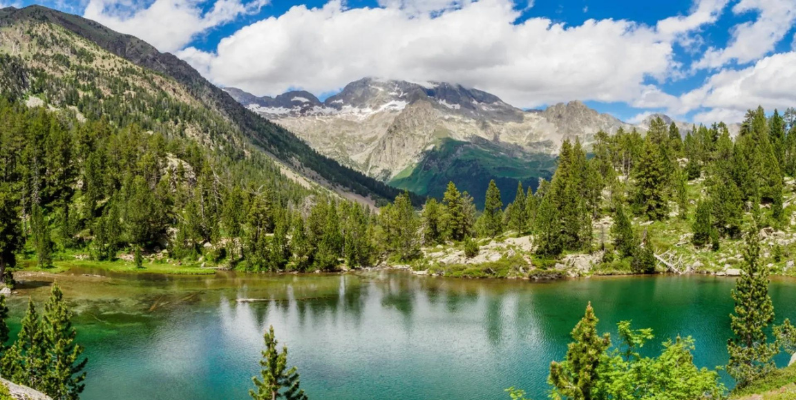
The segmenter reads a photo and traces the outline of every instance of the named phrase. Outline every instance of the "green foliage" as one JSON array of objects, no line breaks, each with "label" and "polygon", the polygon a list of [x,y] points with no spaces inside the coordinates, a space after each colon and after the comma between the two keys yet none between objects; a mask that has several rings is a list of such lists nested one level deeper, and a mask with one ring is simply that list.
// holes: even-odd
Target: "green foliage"
[{"label": "green foliage", "polygon": [[735,303],[734,314],[731,314],[731,325],[734,337],[728,340],[728,350],[730,357],[727,367],[727,371],[736,381],[737,387],[745,386],[775,369],[775,365],[772,359],[779,351],[778,344],[768,342],[765,330],[774,318],[774,309],[768,293],[768,286],[767,271],[760,259],[760,248],[757,230],[752,229],[748,235],[747,240],[748,247],[745,252],[745,262],[742,268],[742,274],[736,281],[732,294]]},{"label": "green foliage", "polygon": [[48,350],[49,365],[44,378],[43,391],[53,399],[68,400],[77,400],[85,385],[83,383],[87,374],[83,370],[88,362],[87,358],[80,359],[83,352],[83,347],[75,343],[76,331],[72,326],[71,320],[73,316],[72,311],[68,308],[63,299],[63,295],[57,284],[53,284],[50,298],[44,306],[45,310],[42,319]]},{"label": "green foliage", "polygon": [[508,227],[517,232],[517,236],[521,236],[523,232],[528,229],[530,217],[528,213],[528,199],[523,189],[521,181],[518,185],[516,196],[513,202],[509,206],[507,210]]},{"label": "green foliage", "polygon": [[571,335],[574,341],[568,345],[567,355],[565,360],[559,363],[554,361],[551,363],[548,383],[553,387],[551,398],[556,399],[562,399],[589,400],[594,398],[593,394],[600,385],[600,377],[601,365],[604,355],[610,344],[610,337],[607,333],[602,337],[598,336],[596,327],[598,320],[590,303],[583,317],[572,331]]},{"label": "green foliage", "polygon": [[[630,321],[618,322],[618,332],[623,344],[612,349],[609,335],[598,336],[596,326],[598,321],[589,305],[583,318],[572,332],[573,342],[569,344],[566,360],[560,363],[552,362],[548,382],[552,387],[551,399],[585,400],[594,399],[625,400],[644,399],[655,400],[667,398],[680,400],[709,399],[724,399],[725,388],[719,381],[719,373],[694,366],[692,354],[694,343],[691,337],[665,341],[661,354],[654,358],[640,356],[638,350],[654,337],[651,329],[632,329]],[[507,390],[514,399],[523,399],[524,392],[512,388]]]},{"label": "green foliage", "polygon": [[288,351],[285,345],[280,353],[278,350],[278,343],[275,337],[273,326],[270,326],[269,331],[264,333],[264,341],[266,349],[262,351],[262,359],[260,362],[262,369],[259,377],[253,377],[252,379],[256,389],[249,392],[251,397],[255,400],[274,400],[278,399],[293,400],[304,400],[308,398],[300,388],[299,375],[296,367],[287,368],[287,361]]},{"label": "green foliage", "polygon": [[[0,182],[0,282],[6,283],[6,270],[16,266],[16,253],[23,245],[23,238],[20,220],[17,216],[18,210],[18,200],[11,188],[8,182]],[[4,147],[0,145],[0,150]]]},{"label": "green foliage", "polygon": [[630,221],[627,216],[622,205],[623,204],[617,204],[615,213],[614,224],[611,230],[613,236],[616,249],[619,251],[621,257],[626,257],[633,256],[636,250],[637,246],[633,233]]},{"label": "green foliage", "polygon": [[684,338],[678,337],[673,341],[669,340],[663,343],[663,351],[655,358],[643,357],[636,351],[653,338],[652,329],[640,329],[635,331],[630,328],[630,321],[623,321],[618,324],[619,335],[622,340],[622,346],[613,350],[605,356],[600,371],[600,381],[593,398],[612,399],[663,399],[666,395],[670,399],[681,400],[710,399],[723,399],[725,390],[716,371],[698,368],[693,362],[694,342],[691,337]]},{"label": "green foliage", "polygon": [[485,219],[485,226],[486,234],[491,237],[495,237],[503,232],[503,219],[502,210],[503,206],[500,195],[500,192],[496,185],[494,180],[491,180],[488,187],[486,194],[485,206],[483,215]]},{"label": "green foliage", "polygon": [[666,192],[668,180],[668,168],[663,155],[657,144],[650,140],[646,140],[641,160],[639,161],[636,173],[636,188],[635,203],[638,213],[645,216],[651,220],[662,220],[667,216],[668,212]]},{"label": "green foliage", "polygon": [[464,250],[466,258],[472,258],[478,255],[479,251],[479,246],[477,242],[468,236],[464,241]]},{"label": "green foliage", "polygon": [[633,258],[631,262],[631,272],[649,274],[655,272],[656,261],[650,240],[644,240],[644,246],[638,247],[634,250]]},{"label": "green foliage", "polygon": [[423,227],[423,240],[425,244],[429,246],[441,243],[444,238],[444,228],[442,225],[443,217],[442,210],[442,206],[437,202],[435,198],[429,198],[424,207],[421,214]]},{"label": "green foliage", "polygon": [[773,327],[773,334],[776,339],[777,344],[787,353],[791,355],[796,353],[796,327],[792,325],[789,319],[787,317],[782,324]]},{"label": "green foliage", "polygon": [[701,200],[696,208],[695,219],[692,225],[692,230],[693,234],[692,239],[692,243],[696,246],[704,246],[711,241],[712,231],[713,229],[711,223],[711,204],[707,201]]},{"label": "green foliage", "polygon": [[561,233],[561,227],[557,210],[552,203],[551,196],[548,192],[543,198],[539,205],[539,208],[536,214],[535,229],[537,236],[537,245],[535,254],[548,257],[555,257],[561,254],[563,250],[560,233]]},{"label": "green foliage", "polygon": [[[738,387],[733,390],[731,398],[738,399],[751,399],[754,394],[760,395],[772,390],[777,390],[787,385],[796,384],[796,365],[793,364],[787,367],[775,370],[743,387]],[[764,397],[764,400],[787,400],[796,398],[793,393],[787,393],[787,397],[774,398]]]}]

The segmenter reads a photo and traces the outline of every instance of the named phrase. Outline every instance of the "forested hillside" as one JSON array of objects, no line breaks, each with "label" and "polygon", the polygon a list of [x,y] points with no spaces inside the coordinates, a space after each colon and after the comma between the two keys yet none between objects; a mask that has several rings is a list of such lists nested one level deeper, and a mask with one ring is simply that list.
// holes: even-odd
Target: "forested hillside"
[{"label": "forested hillside", "polygon": [[230,147],[223,150],[234,158],[241,158],[253,150],[260,149],[316,181],[372,198],[379,203],[396,195],[398,191],[317,153],[288,131],[257,116],[240,105],[227,94],[203,78],[187,64],[170,54],[162,54],[146,43],[132,36],[119,34],[92,21],[38,6],[31,6],[23,9],[7,8],[0,10],[0,80],[6,93],[14,98],[27,98],[34,96],[51,106],[59,108],[72,108],[85,118],[104,118],[118,126],[135,123],[145,130],[198,139],[207,146]]}]

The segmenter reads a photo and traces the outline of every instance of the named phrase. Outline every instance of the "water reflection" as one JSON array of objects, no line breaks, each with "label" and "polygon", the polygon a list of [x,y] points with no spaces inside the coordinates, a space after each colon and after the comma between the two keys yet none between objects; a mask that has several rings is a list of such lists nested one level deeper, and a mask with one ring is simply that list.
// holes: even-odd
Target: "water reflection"
[{"label": "water reflection", "polygon": [[[635,326],[654,328],[657,338],[646,352],[658,351],[658,343],[677,334],[694,336],[697,340],[696,362],[709,367],[725,364],[725,339],[730,335],[728,317],[733,280],[708,277],[679,277],[588,279],[541,284],[522,282],[466,280],[418,277],[410,274],[378,272],[361,275],[312,275],[308,276],[222,273],[211,277],[124,276],[77,270],[57,278],[68,300],[77,309],[76,325],[90,361],[85,399],[161,399],[246,399],[251,377],[257,372],[264,331],[272,324],[280,341],[290,348],[290,364],[299,366],[303,385],[313,399],[425,399],[429,398],[506,399],[503,388],[514,385],[526,389],[533,398],[544,397],[549,361],[563,357],[571,330],[589,300],[595,305],[602,331],[614,331],[617,320],[632,319]],[[54,277],[42,275],[26,279],[10,302],[14,330],[28,296],[43,302]],[[795,285],[792,279],[770,285],[778,320],[788,317],[795,322]]]}]

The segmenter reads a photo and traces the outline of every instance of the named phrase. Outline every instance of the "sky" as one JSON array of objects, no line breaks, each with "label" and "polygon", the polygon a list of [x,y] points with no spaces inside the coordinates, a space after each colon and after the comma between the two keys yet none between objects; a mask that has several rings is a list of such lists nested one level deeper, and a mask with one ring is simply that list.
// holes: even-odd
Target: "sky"
[{"label": "sky", "polygon": [[118,31],[138,36],[160,50],[181,57],[216,85],[237,87],[257,95],[276,95],[291,89],[304,89],[322,97],[335,93],[348,83],[364,77],[457,83],[493,93],[508,103],[521,108],[539,108],[576,99],[628,122],[637,122],[653,112],[661,112],[682,120],[701,123],[740,121],[746,111],[759,105],[780,111],[796,105],[796,4],[794,0],[417,0],[0,0],[0,6],[40,4],[89,18]]}]

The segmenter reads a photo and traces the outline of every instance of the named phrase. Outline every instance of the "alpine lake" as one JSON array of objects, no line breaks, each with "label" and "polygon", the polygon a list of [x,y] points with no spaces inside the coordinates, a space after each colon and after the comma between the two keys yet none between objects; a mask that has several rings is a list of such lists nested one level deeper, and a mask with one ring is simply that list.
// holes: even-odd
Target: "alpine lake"
[{"label": "alpine lake", "polygon": [[[477,280],[422,277],[398,270],[342,274],[277,275],[224,272],[202,276],[115,273],[76,267],[58,275],[30,273],[19,278],[18,293],[9,298],[11,334],[15,337],[29,297],[40,304],[47,299],[53,280],[57,280],[75,314],[73,321],[88,359],[86,385],[82,400],[182,399],[248,399],[252,376],[259,374],[264,330],[273,325],[279,342],[289,347],[289,364],[299,367],[301,386],[312,399],[457,399],[466,400],[509,399],[503,389],[513,386],[526,390],[530,398],[545,398],[549,389],[546,381],[551,361],[564,359],[571,332],[590,300],[600,321],[599,332],[610,332],[616,344],[616,322],[631,319],[634,328],[653,327],[655,338],[642,350],[645,355],[656,355],[666,339],[690,336],[695,339],[695,364],[710,368],[726,365],[734,278],[705,276],[594,277],[541,283],[509,280]],[[770,289],[778,323],[787,317],[796,324],[796,279],[772,277]],[[782,353],[776,360],[780,367],[788,363],[788,356]],[[721,372],[727,387],[733,386],[729,375]]]}]

